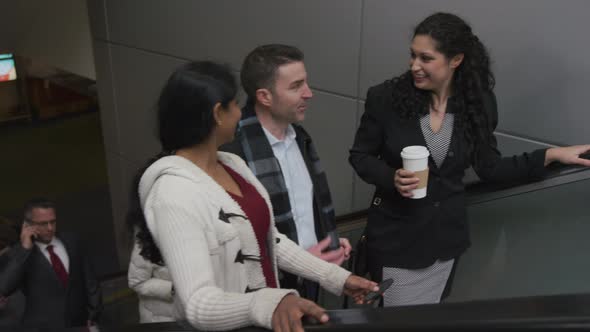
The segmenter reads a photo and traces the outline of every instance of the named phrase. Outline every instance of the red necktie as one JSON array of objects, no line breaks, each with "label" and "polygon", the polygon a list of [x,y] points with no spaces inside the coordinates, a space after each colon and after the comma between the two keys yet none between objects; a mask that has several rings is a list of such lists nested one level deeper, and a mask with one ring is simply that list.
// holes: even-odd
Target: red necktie
[{"label": "red necktie", "polygon": [[54,270],[60,280],[66,289],[67,286],[68,280],[68,274],[60,258],[55,254],[53,245],[49,245],[47,246],[47,250],[49,253],[51,262]]}]

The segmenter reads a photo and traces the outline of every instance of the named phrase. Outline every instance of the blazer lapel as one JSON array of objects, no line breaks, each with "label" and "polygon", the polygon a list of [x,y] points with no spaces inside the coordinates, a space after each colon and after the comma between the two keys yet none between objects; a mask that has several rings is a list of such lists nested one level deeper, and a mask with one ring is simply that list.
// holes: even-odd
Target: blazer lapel
[{"label": "blazer lapel", "polygon": [[465,143],[462,139],[462,133],[457,130],[458,126],[457,125],[458,119],[457,115],[455,111],[457,108],[456,104],[458,101],[456,96],[452,96],[447,103],[448,107],[447,114],[454,114],[454,120],[452,132],[451,139],[447,153],[441,165],[440,169],[451,167],[454,167],[458,162],[462,162],[462,156],[459,152],[465,151]]},{"label": "blazer lapel", "polygon": [[461,150],[460,149],[459,144],[461,143],[458,136],[459,134],[456,129],[457,129],[456,123],[456,119],[455,117],[455,122],[453,125],[453,130],[448,150],[444,160],[443,161],[441,165],[440,169],[443,169],[446,165],[453,164],[457,157],[457,151]]}]

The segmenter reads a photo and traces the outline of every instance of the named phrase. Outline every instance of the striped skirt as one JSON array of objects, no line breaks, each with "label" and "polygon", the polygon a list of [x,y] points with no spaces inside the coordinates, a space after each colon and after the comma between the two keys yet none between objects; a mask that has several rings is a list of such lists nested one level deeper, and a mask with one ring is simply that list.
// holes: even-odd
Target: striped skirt
[{"label": "striped skirt", "polygon": [[405,269],[390,267],[383,267],[383,280],[391,278],[395,281],[390,288],[384,293],[384,307],[409,305],[428,304],[434,304],[439,303],[446,284],[453,267],[454,260],[443,261],[437,260],[434,264],[426,268],[409,270]]}]

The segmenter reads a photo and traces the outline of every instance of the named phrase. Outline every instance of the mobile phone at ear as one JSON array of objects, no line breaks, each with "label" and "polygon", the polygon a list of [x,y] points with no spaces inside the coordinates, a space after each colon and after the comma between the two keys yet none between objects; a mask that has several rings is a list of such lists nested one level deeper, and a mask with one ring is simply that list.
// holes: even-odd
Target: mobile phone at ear
[{"label": "mobile phone at ear", "polygon": [[381,296],[382,296],[385,291],[393,284],[393,279],[389,278],[382,281],[378,286],[379,290],[370,292],[365,295],[364,302],[368,302],[373,301],[377,299]]},{"label": "mobile phone at ear", "polygon": [[[24,220],[23,224],[28,226],[30,227],[34,226],[34,225],[26,220]],[[35,234],[32,234],[30,237],[31,241],[36,241],[37,237]]]}]

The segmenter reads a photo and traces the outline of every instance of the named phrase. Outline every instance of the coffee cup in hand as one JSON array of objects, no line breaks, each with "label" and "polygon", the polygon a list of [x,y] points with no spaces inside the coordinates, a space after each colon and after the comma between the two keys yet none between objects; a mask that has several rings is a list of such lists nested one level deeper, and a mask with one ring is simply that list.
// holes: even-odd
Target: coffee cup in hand
[{"label": "coffee cup in hand", "polygon": [[416,177],[420,179],[417,189],[412,190],[413,195],[411,198],[416,199],[425,198],[427,193],[428,173],[429,175],[428,162],[429,152],[427,148],[423,146],[408,146],[402,149],[401,155],[403,163],[403,169],[414,172]]}]

